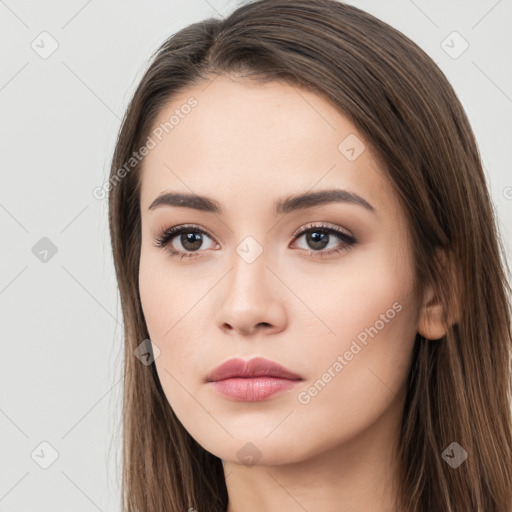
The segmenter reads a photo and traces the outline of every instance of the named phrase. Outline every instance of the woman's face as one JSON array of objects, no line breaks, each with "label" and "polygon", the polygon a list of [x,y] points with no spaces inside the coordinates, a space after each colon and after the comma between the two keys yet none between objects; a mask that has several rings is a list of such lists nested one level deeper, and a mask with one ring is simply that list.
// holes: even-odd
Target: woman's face
[{"label": "woman's face", "polygon": [[[170,406],[189,433],[207,450],[226,461],[247,464],[281,464],[301,461],[334,448],[348,447],[369,436],[389,440],[397,433],[413,344],[418,329],[419,301],[416,295],[406,221],[395,194],[359,132],[344,115],[316,94],[277,82],[251,86],[222,76],[210,82],[185,90],[161,111],[150,138],[141,179],[142,242],[139,281],[142,306],[151,340],[157,347],[156,369]],[[242,377],[211,383],[206,378],[217,366],[232,358],[247,360],[257,357],[269,359],[293,372],[300,380]],[[164,231],[185,225],[183,233],[174,233],[156,243]],[[153,203],[164,194],[183,194],[190,198],[173,201],[169,196]]]}]

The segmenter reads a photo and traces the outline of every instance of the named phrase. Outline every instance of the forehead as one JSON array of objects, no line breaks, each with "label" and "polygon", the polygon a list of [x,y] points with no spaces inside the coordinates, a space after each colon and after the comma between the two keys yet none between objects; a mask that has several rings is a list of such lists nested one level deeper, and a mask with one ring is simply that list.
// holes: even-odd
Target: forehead
[{"label": "forehead", "polygon": [[150,135],[154,145],[144,159],[141,180],[141,207],[145,211],[158,194],[168,190],[212,196],[221,202],[232,203],[238,198],[241,206],[268,201],[270,206],[279,197],[314,189],[341,188],[362,196],[378,210],[396,208],[392,190],[368,143],[344,114],[319,95],[286,83],[276,82],[255,85],[225,77],[218,77],[213,80],[188,88],[168,102],[158,115]]}]

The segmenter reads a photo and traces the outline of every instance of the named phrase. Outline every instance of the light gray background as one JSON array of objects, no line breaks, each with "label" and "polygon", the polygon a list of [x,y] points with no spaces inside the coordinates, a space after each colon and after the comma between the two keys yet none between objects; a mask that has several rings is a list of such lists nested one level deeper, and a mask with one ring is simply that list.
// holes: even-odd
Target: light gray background
[{"label": "light gray background", "polygon": [[[107,229],[107,201],[95,199],[91,192],[108,178],[108,167],[122,114],[152,52],[171,34],[194,21],[227,14],[237,3],[223,0],[159,1],[110,0],[36,1],[0,0],[1,71],[0,76],[0,128],[2,187],[0,191],[0,215],[4,250],[0,278],[0,305],[2,313],[2,337],[0,417],[1,447],[0,512],[119,511],[119,461],[122,351],[122,325]],[[466,110],[476,134],[510,260],[512,229],[512,58],[512,0],[451,1],[401,0],[388,1],[352,0],[354,4],[398,28],[431,55],[451,81]],[[43,249],[35,245],[46,236],[58,249],[43,262],[33,253]],[[30,45],[38,46],[39,52],[51,50],[51,39],[39,35],[46,30],[58,44],[56,52],[44,59]],[[455,59],[465,42],[451,32],[457,31],[470,47]],[[39,465],[52,462],[52,449],[59,455],[46,470]]]}]

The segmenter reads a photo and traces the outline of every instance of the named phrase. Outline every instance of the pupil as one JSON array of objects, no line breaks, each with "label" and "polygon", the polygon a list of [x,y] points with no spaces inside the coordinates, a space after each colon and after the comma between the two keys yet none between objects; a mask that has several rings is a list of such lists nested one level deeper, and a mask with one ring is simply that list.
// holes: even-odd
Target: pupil
[{"label": "pupil", "polygon": [[320,232],[311,232],[307,235],[307,239],[308,243],[312,243],[314,249],[323,249],[327,244],[328,234]]}]

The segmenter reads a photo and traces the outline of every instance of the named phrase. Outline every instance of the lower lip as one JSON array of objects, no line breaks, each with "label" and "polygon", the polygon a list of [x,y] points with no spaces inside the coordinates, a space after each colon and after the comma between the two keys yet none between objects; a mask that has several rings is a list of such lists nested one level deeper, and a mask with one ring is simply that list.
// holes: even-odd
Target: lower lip
[{"label": "lower lip", "polygon": [[254,402],[264,400],[275,394],[286,391],[294,387],[300,381],[273,377],[255,377],[251,378],[231,378],[223,380],[210,382],[214,389],[221,394],[234,400]]}]

